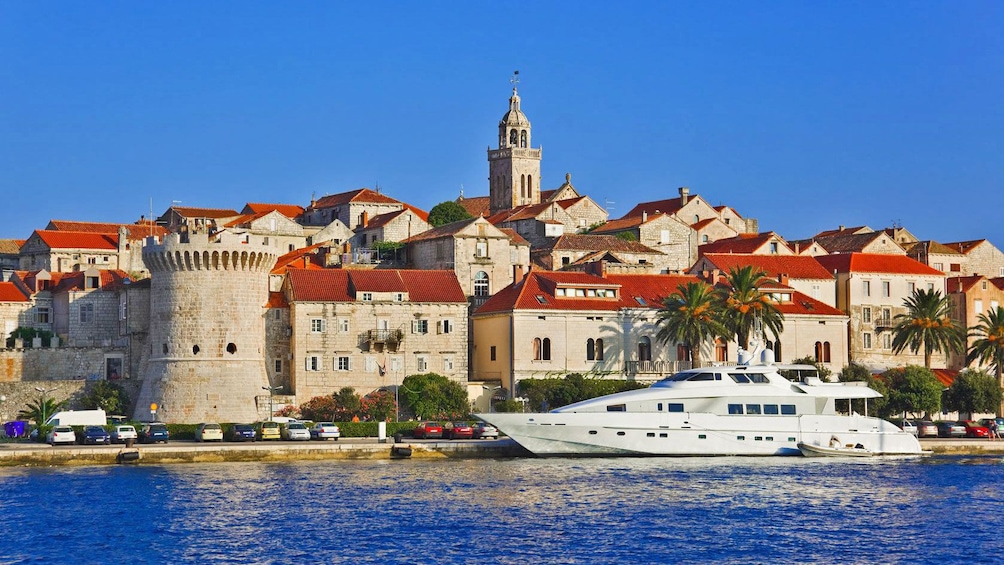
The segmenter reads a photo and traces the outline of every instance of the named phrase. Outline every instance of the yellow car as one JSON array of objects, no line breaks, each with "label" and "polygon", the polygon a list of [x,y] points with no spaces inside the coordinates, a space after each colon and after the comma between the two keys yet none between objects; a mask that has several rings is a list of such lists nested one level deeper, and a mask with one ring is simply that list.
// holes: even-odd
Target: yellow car
[{"label": "yellow car", "polygon": [[280,425],[278,422],[270,421],[265,421],[257,424],[256,428],[257,438],[261,440],[279,440],[281,436],[280,431]]}]

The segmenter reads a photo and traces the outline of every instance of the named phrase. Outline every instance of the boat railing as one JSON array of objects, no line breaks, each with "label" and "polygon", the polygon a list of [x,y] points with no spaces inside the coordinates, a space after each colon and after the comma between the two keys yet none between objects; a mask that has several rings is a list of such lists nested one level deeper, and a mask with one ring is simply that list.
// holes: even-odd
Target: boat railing
[{"label": "boat railing", "polygon": [[633,360],[631,361],[626,361],[624,371],[626,375],[652,375],[665,376],[674,374],[684,370],[690,369],[693,364],[689,361],[675,361],[662,360],[650,361],[652,360],[638,361]]}]

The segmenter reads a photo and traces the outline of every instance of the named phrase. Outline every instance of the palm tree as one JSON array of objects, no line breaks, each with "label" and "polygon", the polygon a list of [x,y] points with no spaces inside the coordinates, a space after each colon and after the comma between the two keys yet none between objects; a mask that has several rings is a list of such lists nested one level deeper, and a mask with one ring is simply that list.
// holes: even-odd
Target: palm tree
[{"label": "palm tree", "polygon": [[907,313],[895,316],[894,321],[892,349],[897,354],[908,348],[915,354],[923,347],[924,353],[924,366],[930,370],[932,352],[949,353],[958,353],[965,350],[965,331],[950,317],[951,307],[949,299],[942,296],[940,291],[919,289],[911,296],[904,300],[904,305],[908,309]]},{"label": "palm tree", "polygon": [[998,385],[1004,388],[1004,306],[999,306],[994,310],[989,310],[985,313],[979,314],[978,319],[980,323],[974,327],[971,336],[978,338],[974,341],[966,359],[967,365],[977,360],[982,364],[990,365],[994,367]]},{"label": "palm tree", "polygon": [[750,265],[738,268],[732,268],[726,278],[729,288],[720,288],[717,292],[722,305],[723,322],[730,333],[735,336],[741,348],[748,349],[750,335],[758,323],[762,323],[763,330],[770,330],[776,341],[783,328],[784,317],[769,294],[762,293],[758,288],[767,280],[766,273]]},{"label": "palm tree", "polygon": [[64,406],[65,402],[61,401],[57,402],[53,397],[43,397],[28,403],[25,409],[20,410],[18,418],[27,420],[34,421],[36,426],[42,426],[47,418],[58,411]]},{"label": "palm tree", "polygon": [[701,367],[700,348],[705,341],[727,334],[727,330],[719,319],[720,309],[713,288],[704,282],[691,282],[678,286],[677,292],[664,299],[663,304],[658,313],[658,323],[660,328],[657,334],[658,339],[666,343],[673,342],[685,345],[689,350],[694,367]]}]

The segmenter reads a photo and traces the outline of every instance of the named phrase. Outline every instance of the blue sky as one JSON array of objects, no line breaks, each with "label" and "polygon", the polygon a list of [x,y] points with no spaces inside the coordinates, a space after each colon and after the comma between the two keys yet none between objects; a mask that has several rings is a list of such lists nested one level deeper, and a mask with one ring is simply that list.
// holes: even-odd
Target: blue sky
[{"label": "blue sky", "polygon": [[316,196],[378,185],[386,194],[427,209],[458,194],[487,194],[486,148],[496,142],[497,123],[507,108],[512,71],[520,70],[520,95],[533,127],[533,144],[543,146],[542,186],[553,189],[571,172],[576,187],[619,217],[638,202],[676,196],[680,185],[716,204],[725,204],[792,240],[843,224],[884,228],[898,222],[921,238],[946,242],[986,237],[1004,249],[1004,4],[997,2],[661,2],[391,3],[295,2],[52,3],[0,1],[0,237],[25,238],[52,219],[129,222],[172,205],[239,209],[247,202],[307,203]]}]

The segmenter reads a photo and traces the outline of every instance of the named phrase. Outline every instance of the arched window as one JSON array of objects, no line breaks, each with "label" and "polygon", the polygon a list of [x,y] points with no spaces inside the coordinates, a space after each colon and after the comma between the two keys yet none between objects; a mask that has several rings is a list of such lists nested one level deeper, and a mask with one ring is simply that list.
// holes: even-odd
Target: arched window
[{"label": "arched window", "polygon": [[533,194],[533,190],[532,175],[527,175],[528,196],[532,198]]},{"label": "arched window", "polygon": [[527,132],[526,130],[522,130],[520,136],[520,147],[525,148],[527,147]]},{"label": "arched window", "polygon": [[596,360],[600,361],[604,360],[603,341],[602,339],[597,339],[595,342],[595,348]]},{"label": "arched window", "polygon": [[827,363],[831,361],[831,355],[830,342],[823,342],[823,362],[827,362]]},{"label": "arched window", "polygon": [[646,336],[642,336],[639,340],[638,345],[638,361],[643,362],[651,361],[651,342],[650,338]]},{"label": "arched window", "polygon": [[723,362],[727,361],[728,351],[727,343],[721,338],[716,338],[715,343],[715,360],[718,362]]},{"label": "arched window", "polygon": [[540,338],[534,338],[533,343],[533,360],[542,360],[542,343]]},{"label": "arched window", "polygon": [[518,133],[516,129],[514,129],[510,131],[510,137],[509,141],[510,145],[515,146],[517,145],[518,137]]},{"label": "arched window", "polygon": [[702,243],[708,243],[709,241],[709,236],[706,234],[702,236]]},{"label": "arched window", "polygon": [[475,274],[474,281],[474,296],[481,297],[486,297],[490,295],[489,278],[485,271],[480,271]]},{"label": "arched window", "polygon": [[693,218],[693,224],[700,222],[700,220],[699,215],[695,214]]},{"label": "arched window", "polygon": [[591,361],[595,360],[595,343],[594,339],[590,338],[586,341],[586,352],[587,360]]},{"label": "arched window", "polygon": [[526,188],[526,177],[525,175],[521,175],[521,197],[525,199],[527,195]]},{"label": "arched window", "polygon": [[544,338],[542,342],[542,360],[551,360],[551,340],[548,338]]},{"label": "arched window", "polygon": [[822,343],[818,341],[814,343],[814,357],[816,362],[821,362],[824,356]]}]

